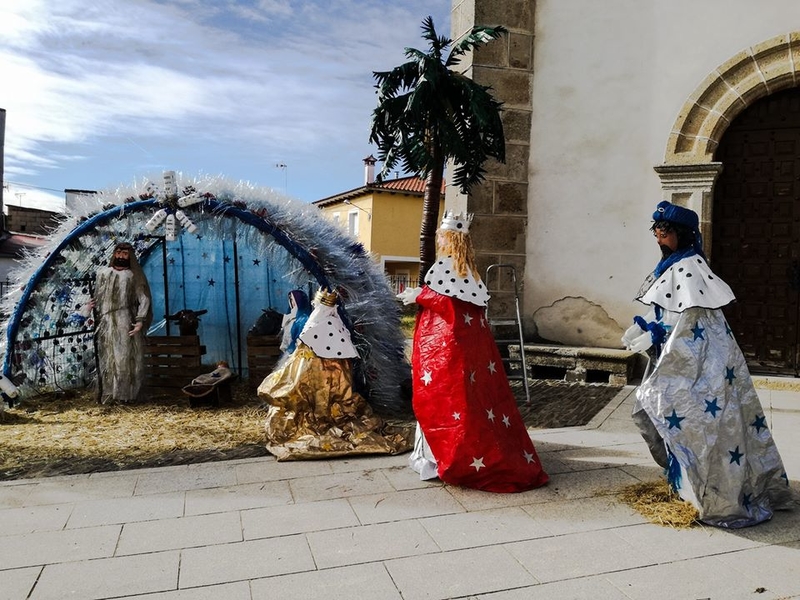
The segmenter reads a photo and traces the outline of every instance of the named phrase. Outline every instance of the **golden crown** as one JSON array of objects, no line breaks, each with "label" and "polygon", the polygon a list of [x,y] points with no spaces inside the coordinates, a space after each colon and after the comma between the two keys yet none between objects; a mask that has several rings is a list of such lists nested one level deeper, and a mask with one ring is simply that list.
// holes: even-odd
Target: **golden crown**
[{"label": "golden crown", "polygon": [[469,232],[469,228],[473,218],[473,214],[465,213],[456,214],[451,211],[447,211],[444,216],[441,223],[440,229],[460,232],[465,234]]},{"label": "golden crown", "polygon": [[337,293],[334,291],[329,291],[321,287],[315,295],[315,303],[320,304],[331,307],[336,305],[338,297]]}]

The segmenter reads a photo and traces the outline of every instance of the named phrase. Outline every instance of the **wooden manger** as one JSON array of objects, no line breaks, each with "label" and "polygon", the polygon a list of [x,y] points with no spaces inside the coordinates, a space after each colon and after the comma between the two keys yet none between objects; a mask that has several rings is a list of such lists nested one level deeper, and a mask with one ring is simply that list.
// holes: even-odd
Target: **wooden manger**
[{"label": "wooden manger", "polygon": [[281,335],[247,335],[247,357],[249,372],[249,376],[248,381],[251,388],[257,388],[266,376],[270,374],[281,355],[280,345],[281,341]]},{"label": "wooden manger", "polygon": [[206,347],[201,345],[199,336],[145,336],[145,348],[144,352],[145,368],[144,388],[146,393],[152,396],[163,395],[181,395],[181,389],[190,381],[208,369],[201,364],[201,360],[206,351]]}]

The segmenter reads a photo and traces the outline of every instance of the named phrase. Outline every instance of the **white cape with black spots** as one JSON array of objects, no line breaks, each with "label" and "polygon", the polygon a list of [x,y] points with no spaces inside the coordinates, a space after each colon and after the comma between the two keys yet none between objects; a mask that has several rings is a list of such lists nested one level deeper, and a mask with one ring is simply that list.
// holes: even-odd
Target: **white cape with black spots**
[{"label": "white cape with black spots", "polygon": [[469,272],[466,277],[459,277],[454,267],[452,257],[447,257],[437,261],[429,270],[425,278],[426,285],[437,293],[462,300],[478,306],[487,306],[489,295],[482,281]]},{"label": "white cape with black spots", "polygon": [[311,348],[318,357],[340,359],[357,357],[358,353],[352,343],[350,333],[339,316],[336,306],[327,306],[319,303],[314,309],[308,319],[299,337],[302,342]]},{"label": "white cape with black spots", "polygon": [[656,304],[668,311],[681,312],[687,308],[696,307],[714,309],[723,307],[734,301],[735,297],[730,287],[713,273],[707,263],[701,256],[693,255],[677,262],[671,266],[659,277],[654,279],[653,284],[637,299],[647,305]]}]

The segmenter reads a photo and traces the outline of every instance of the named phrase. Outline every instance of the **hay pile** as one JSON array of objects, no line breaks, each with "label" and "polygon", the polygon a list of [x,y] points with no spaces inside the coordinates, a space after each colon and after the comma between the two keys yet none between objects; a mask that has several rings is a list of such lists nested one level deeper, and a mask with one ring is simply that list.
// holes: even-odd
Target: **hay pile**
[{"label": "hay pile", "polygon": [[697,519],[699,514],[695,507],[681,499],[671,488],[665,478],[657,481],[646,482],[626,486],[618,495],[619,499],[630,506],[654,524],[681,529],[691,527],[698,524]]},{"label": "hay pile", "polygon": [[0,480],[148,467],[267,455],[263,426],[266,411],[258,397],[243,383],[233,386],[233,400],[217,408],[190,408],[188,396],[154,399],[141,404],[107,406],[98,404],[90,393],[67,396],[37,398],[0,412]]}]

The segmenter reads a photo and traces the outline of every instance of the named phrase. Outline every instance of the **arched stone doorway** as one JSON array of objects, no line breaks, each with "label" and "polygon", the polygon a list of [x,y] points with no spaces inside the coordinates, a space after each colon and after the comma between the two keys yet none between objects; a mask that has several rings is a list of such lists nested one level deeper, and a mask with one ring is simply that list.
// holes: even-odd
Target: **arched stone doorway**
[{"label": "arched stone doorway", "polygon": [[800,88],[790,88],[760,99],[738,116],[722,137],[715,156],[724,166],[714,190],[713,253],[713,268],[731,287],[739,301],[725,310],[730,325],[752,369],[757,371],[797,375],[798,371],[798,322],[800,318]]},{"label": "arched stone doorway", "polygon": [[[735,280],[741,256],[732,252],[733,247],[742,244],[742,231],[747,230],[748,242],[764,239],[765,234],[752,227],[737,228],[737,215],[725,200],[737,169],[743,168],[738,186],[765,184],[749,165],[736,167],[736,142],[723,139],[729,130],[735,131],[741,115],[742,123],[749,122],[748,110],[776,110],[776,101],[782,91],[800,86],[800,32],[792,32],[743,50],[711,72],[685,102],[671,131],[663,164],[655,167],[662,183],[662,198],[692,209],[699,213],[705,248],[715,270],[731,284],[739,300],[738,305],[729,309],[731,322],[742,324],[755,314],[772,314],[771,319],[783,320],[780,310],[797,312],[797,301],[793,310],[785,300],[782,310],[770,304],[776,291],[772,286],[784,285],[787,275],[776,276],[775,269],[786,269],[774,263],[771,251],[761,248],[762,254],[748,258],[750,272],[769,288],[754,292],[753,282],[743,288]],[[797,333],[783,332],[781,336],[795,339],[788,347],[784,340],[779,343],[775,331],[764,330],[764,319],[744,330],[735,331],[753,371],[796,374]],[[765,100],[772,109],[757,108],[758,102],[771,97],[773,101]],[[730,168],[733,172],[720,179],[721,173]],[[764,207],[752,209],[755,216]],[[772,274],[768,280],[764,277],[768,270]],[[715,210],[721,212],[718,220]]]}]

